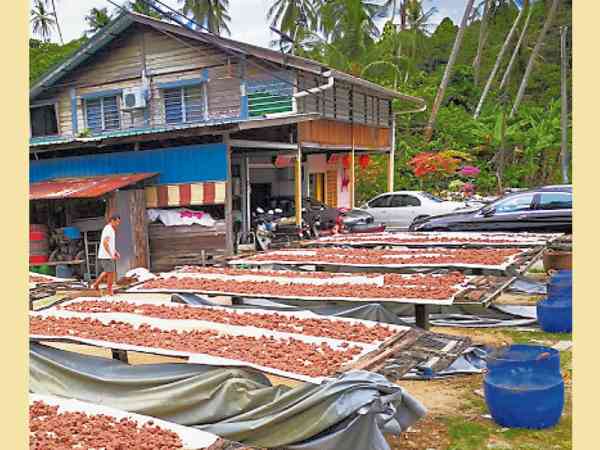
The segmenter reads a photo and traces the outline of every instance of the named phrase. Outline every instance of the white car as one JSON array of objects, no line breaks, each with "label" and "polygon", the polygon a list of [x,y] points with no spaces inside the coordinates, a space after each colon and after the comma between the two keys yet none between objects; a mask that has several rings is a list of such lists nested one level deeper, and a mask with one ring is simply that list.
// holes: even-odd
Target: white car
[{"label": "white car", "polygon": [[380,222],[390,228],[396,228],[407,229],[414,219],[449,213],[459,210],[465,210],[474,209],[482,205],[471,205],[465,202],[449,201],[442,200],[426,192],[420,191],[398,191],[379,195],[359,208],[369,213],[375,218],[375,222]]}]

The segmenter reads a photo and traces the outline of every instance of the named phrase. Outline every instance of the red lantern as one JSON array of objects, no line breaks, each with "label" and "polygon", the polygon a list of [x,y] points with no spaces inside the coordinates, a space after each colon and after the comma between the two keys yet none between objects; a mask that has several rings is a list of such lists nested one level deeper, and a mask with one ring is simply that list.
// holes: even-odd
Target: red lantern
[{"label": "red lantern", "polygon": [[350,155],[345,155],[343,158],[343,166],[346,170],[347,169],[350,167]]},{"label": "red lantern", "polygon": [[368,155],[361,155],[359,158],[359,164],[362,169],[366,169],[369,166],[370,162],[370,156]]}]

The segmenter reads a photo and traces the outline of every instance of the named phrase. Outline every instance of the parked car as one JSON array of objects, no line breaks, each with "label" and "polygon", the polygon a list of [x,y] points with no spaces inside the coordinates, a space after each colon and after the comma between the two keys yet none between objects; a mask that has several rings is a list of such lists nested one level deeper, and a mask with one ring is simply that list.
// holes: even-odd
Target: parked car
[{"label": "parked car", "polygon": [[373,216],[369,213],[360,209],[352,209],[347,211],[342,211],[342,222],[344,231],[350,233],[376,233],[385,231],[385,227],[383,224],[376,222]]},{"label": "parked car", "polygon": [[569,184],[559,186],[549,186],[511,193],[485,206],[474,211],[459,212],[423,219],[417,219],[410,226],[410,231],[496,231],[559,232],[572,233],[572,188]]},{"label": "parked car", "polygon": [[376,222],[381,222],[387,227],[407,229],[415,219],[423,219],[430,216],[448,213],[461,209],[472,208],[467,202],[445,201],[423,191],[399,191],[382,194],[374,198],[361,207],[360,209],[372,215]]}]

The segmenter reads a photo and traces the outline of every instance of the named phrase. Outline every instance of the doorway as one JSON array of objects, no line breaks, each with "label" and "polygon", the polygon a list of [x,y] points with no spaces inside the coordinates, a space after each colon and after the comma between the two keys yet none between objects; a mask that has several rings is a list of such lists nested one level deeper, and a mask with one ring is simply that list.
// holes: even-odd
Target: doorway
[{"label": "doorway", "polygon": [[272,183],[251,183],[251,211],[255,211],[258,206],[265,208],[268,200],[271,196],[272,192]]}]

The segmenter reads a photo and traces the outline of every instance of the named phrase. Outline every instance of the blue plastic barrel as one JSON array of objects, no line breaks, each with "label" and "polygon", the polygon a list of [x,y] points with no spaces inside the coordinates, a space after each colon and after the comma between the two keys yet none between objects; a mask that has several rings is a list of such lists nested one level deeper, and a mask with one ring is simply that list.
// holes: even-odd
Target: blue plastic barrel
[{"label": "blue plastic barrel", "polygon": [[71,240],[76,240],[81,239],[81,235],[80,230],[76,227],[64,227],[63,232],[65,237]]},{"label": "blue plastic barrel", "polygon": [[564,269],[562,269],[552,276],[550,282],[559,282],[565,280],[573,281],[572,280],[572,270]]},{"label": "blue plastic barrel", "polygon": [[550,284],[548,287],[547,297],[552,301],[558,301],[563,302],[568,301],[568,302],[572,301],[572,283],[564,284]]},{"label": "blue plastic barrel", "polygon": [[561,270],[551,278],[548,287],[548,299],[551,301],[572,301],[572,271],[568,270]]},{"label": "blue plastic barrel", "polygon": [[59,278],[70,278],[73,276],[73,272],[70,266],[61,264],[56,266],[56,276]]},{"label": "blue plastic barrel", "polygon": [[493,371],[505,368],[539,370],[553,372],[560,374],[560,353],[555,349],[543,346],[521,344],[519,345],[512,345],[493,352],[486,358],[488,371]]},{"label": "blue plastic barrel", "polygon": [[567,302],[553,301],[546,299],[537,303],[537,319],[539,324],[543,331],[555,333],[559,332],[568,333],[572,332],[572,302]]},{"label": "blue plastic barrel", "polygon": [[484,390],[486,403],[494,421],[503,427],[514,428],[541,429],[552,427],[558,423],[564,407],[564,383],[561,376],[552,371],[525,369],[518,369],[506,367],[488,373],[484,380]]}]

